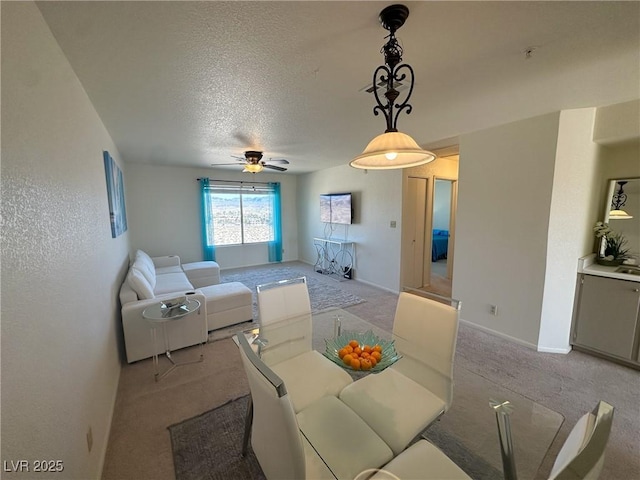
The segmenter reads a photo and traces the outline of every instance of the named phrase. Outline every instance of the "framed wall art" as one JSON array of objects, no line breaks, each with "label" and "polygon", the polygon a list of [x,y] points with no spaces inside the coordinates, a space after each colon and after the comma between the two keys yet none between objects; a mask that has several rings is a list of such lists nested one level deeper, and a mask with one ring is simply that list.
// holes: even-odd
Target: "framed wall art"
[{"label": "framed wall art", "polygon": [[112,238],[116,238],[127,230],[127,224],[125,204],[124,187],[123,175],[121,170],[108,152],[103,151],[108,198],[109,210]]}]

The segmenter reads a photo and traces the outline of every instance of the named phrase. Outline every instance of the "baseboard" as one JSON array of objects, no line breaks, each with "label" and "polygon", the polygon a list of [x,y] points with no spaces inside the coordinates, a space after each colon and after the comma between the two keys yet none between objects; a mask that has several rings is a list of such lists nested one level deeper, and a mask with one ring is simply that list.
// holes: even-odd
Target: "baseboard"
[{"label": "baseboard", "polygon": [[460,318],[460,323],[462,323],[469,327],[477,329],[489,334],[493,335],[517,344],[522,345],[526,347],[538,351],[538,346],[534,344],[515,337],[510,336],[498,331],[489,328]]},{"label": "baseboard", "polygon": [[572,349],[570,347],[564,348],[558,348],[540,347],[540,345],[537,349],[538,352],[547,353],[563,354],[567,354],[570,353]]},{"label": "baseboard", "polygon": [[398,290],[391,289],[377,284],[359,279],[356,278],[355,281],[374,287],[397,295],[400,293]]}]

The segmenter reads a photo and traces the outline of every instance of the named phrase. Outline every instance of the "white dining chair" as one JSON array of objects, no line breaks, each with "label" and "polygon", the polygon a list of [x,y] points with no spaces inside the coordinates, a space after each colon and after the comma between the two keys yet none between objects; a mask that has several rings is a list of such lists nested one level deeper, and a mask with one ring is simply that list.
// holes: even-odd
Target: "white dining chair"
[{"label": "white dining chair", "polygon": [[[300,411],[316,399],[326,395],[338,396],[344,387],[352,383],[353,379],[344,369],[332,362],[312,347],[313,330],[311,308],[306,277],[291,279],[257,286],[257,295],[260,327],[264,337],[269,337],[261,355],[263,359],[286,383],[296,412]],[[294,327],[287,326],[286,319],[294,319]],[[305,316],[307,320],[303,322],[298,320]],[[297,328],[295,332],[291,328]]]},{"label": "white dining chair", "polygon": [[391,460],[390,462],[379,469],[361,472],[354,480],[440,480],[472,480],[469,476],[437,447],[425,439],[420,439]]},{"label": "white dining chair", "polygon": [[251,439],[251,446],[267,479],[293,479],[297,480],[314,479],[353,479],[360,471],[379,467],[387,463],[393,455],[389,447],[372,431],[370,427],[343,403],[334,396],[321,397],[296,414],[285,382],[256,355],[244,335],[240,334],[237,338],[243,367],[246,373],[253,402],[253,417]]},{"label": "white dining chair", "polygon": [[[601,400],[592,411],[584,414],[573,427],[557,456],[550,473],[549,480],[594,480],[598,478],[603,467],[605,451],[611,431],[613,421],[614,407]],[[509,415],[513,407],[507,402],[490,402],[491,407],[495,409],[503,464],[503,469],[505,480],[517,480],[517,473]]]},{"label": "white dining chair", "polygon": [[[402,292],[399,296],[393,326],[393,337],[396,350],[403,357],[382,372],[361,378],[344,388],[339,397],[368,423],[392,449],[396,455],[403,451],[420,432],[450,408],[453,396],[453,367],[459,319],[460,302],[450,299],[443,303],[418,293]],[[384,416],[379,412],[388,412]]]},{"label": "white dining chair", "polygon": [[[277,375],[287,383],[290,398],[295,412],[299,412],[316,400],[327,395],[337,397],[344,387],[353,382],[352,377],[343,369],[312,348],[313,330],[311,308],[306,277],[301,277],[257,286],[257,290],[260,330],[259,347],[256,351]],[[251,399],[247,410],[242,452],[246,453],[250,435],[253,410]]]}]

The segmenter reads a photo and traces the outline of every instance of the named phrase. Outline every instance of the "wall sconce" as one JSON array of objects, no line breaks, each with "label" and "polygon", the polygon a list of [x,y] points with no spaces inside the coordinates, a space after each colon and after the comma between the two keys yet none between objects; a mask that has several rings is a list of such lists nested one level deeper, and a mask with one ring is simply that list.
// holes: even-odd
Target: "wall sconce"
[{"label": "wall sconce", "polygon": [[[397,4],[386,7],[382,10],[379,16],[382,26],[390,32],[387,43],[382,47],[386,64],[380,66],[374,71],[373,80],[373,92],[377,105],[373,108],[374,115],[383,114],[386,120],[386,129],[384,133],[376,137],[368,144],[363,153],[354,158],[349,164],[353,167],[363,169],[391,169],[412,167],[424,164],[434,160],[437,156],[431,152],[421,149],[415,140],[408,135],[397,131],[397,117],[403,111],[410,115],[412,107],[408,102],[413,90],[414,82],[414,73],[412,67],[406,63],[401,63],[403,50],[395,37],[395,33],[405,22],[409,14],[408,8],[403,5]],[[408,78],[409,82],[408,93],[402,102],[398,101],[399,92],[394,86],[399,82],[404,83]],[[384,93],[385,103],[381,100],[378,90],[380,85],[387,87]]]}]

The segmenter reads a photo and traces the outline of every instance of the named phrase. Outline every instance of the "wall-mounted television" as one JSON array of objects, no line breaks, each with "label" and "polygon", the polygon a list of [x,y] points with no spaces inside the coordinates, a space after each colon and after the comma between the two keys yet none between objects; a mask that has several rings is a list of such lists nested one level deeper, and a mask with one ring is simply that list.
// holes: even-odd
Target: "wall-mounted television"
[{"label": "wall-mounted television", "polygon": [[324,194],[320,195],[320,218],[322,222],[338,224],[351,224],[353,221],[352,194],[350,193],[335,193],[331,194]]}]

